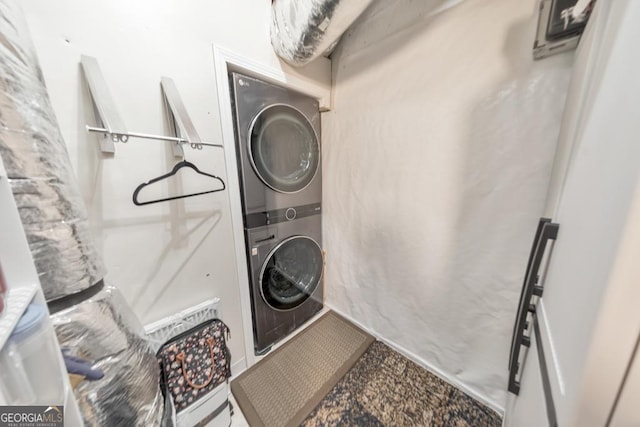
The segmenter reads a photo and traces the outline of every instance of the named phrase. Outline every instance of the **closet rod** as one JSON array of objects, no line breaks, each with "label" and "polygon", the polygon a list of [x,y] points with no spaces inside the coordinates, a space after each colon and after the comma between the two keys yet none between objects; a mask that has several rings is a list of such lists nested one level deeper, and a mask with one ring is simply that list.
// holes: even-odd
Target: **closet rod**
[{"label": "closet rod", "polygon": [[209,146],[221,148],[225,147],[221,144],[208,143],[204,142],[192,143],[186,139],[178,137],[174,137],[141,133],[131,132],[122,133],[118,132],[119,133],[112,132],[105,128],[92,127],[87,125],[85,129],[89,132],[101,133],[107,135],[111,135],[113,141],[126,143],[130,137],[173,142],[184,144],[190,144],[194,148],[201,146]]}]

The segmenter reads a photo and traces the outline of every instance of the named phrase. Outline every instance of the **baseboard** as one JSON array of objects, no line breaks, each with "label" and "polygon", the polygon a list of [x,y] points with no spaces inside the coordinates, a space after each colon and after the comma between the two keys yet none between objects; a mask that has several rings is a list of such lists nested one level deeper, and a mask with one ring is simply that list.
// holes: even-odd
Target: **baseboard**
[{"label": "baseboard", "polygon": [[232,363],[231,368],[232,379],[243,373],[247,368],[247,365],[246,360],[244,357],[234,363]]},{"label": "baseboard", "polygon": [[378,340],[383,342],[410,360],[421,366],[440,378],[444,381],[459,389],[473,398],[489,407],[499,413],[504,418],[505,409],[467,385],[460,382],[455,378],[453,378],[446,373],[410,351],[395,343],[381,336],[375,331],[357,321],[350,316],[335,308],[329,304],[326,304],[329,308],[355,324],[372,335]]},{"label": "baseboard", "polygon": [[322,309],[297,329],[277,343],[273,345],[271,351],[261,356],[254,356],[253,364],[249,365],[244,357],[232,365],[232,379],[242,374],[246,370],[266,357],[274,350],[280,347],[293,338],[316,321],[330,310],[325,304]]}]

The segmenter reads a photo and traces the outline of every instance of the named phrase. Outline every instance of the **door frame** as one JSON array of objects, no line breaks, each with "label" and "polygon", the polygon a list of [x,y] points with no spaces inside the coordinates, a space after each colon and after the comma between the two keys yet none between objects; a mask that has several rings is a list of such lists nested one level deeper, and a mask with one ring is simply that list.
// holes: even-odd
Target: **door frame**
[{"label": "door frame", "polygon": [[638,257],[640,250],[640,181],[637,186],[621,242],[599,313],[583,375],[583,385],[576,408],[574,426],[597,425],[606,426],[613,412],[630,365],[640,332],[640,312],[636,303],[640,300],[640,264]]},{"label": "door frame", "polygon": [[236,377],[256,362],[254,349],[249,275],[245,264],[246,254],[240,187],[235,148],[235,136],[232,107],[232,99],[228,77],[230,71],[237,71],[297,91],[318,99],[321,111],[328,111],[331,106],[331,61],[323,57],[319,58],[303,69],[295,70],[280,61],[278,68],[249,58],[217,44],[213,44],[213,53],[223,147],[225,147],[225,163],[228,183],[230,211],[233,233],[237,275],[238,281],[245,352],[244,359],[235,363],[231,373]]}]

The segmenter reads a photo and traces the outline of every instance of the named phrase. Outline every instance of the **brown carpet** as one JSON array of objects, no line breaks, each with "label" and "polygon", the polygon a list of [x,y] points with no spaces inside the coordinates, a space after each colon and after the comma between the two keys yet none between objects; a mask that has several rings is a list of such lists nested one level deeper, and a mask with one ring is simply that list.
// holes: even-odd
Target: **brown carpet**
[{"label": "brown carpet", "polygon": [[299,334],[249,369],[231,383],[231,389],[248,423],[253,427],[263,426],[270,427],[299,425],[356,362],[375,339],[354,325],[333,312],[329,312],[316,321]]},{"label": "brown carpet", "polygon": [[382,343],[378,341],[372,344],[363,356],[346,375],[319,404],[302,424],[306,427],[323,426],[409,426],[456,427],[500,427],[502,423],[500,415]]}]

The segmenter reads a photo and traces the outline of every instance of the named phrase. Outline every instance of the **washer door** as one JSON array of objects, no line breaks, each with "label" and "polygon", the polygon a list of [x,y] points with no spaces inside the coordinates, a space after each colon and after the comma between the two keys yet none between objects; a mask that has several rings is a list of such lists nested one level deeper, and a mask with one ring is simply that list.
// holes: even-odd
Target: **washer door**
[{"label": "washer door", "polygon": [[300,305],[308,299],[317,287],[322,277],[323,263],[323,253],[317,242],[307,236],[293,236],[280,243],[271,251],[262,267],[259,279],[262,297],[269,306],[277,310],[290,310]]},{"label": "washer door", "polygon": [[261,111],[252,122],[249,135],[250,141],[250,155],[254,169],[262,181],[273,190],[285,193],[293,193],[301,190],[308,186],[313,179],[319,166],[320,150],[318,138],[311,124],[303,114],[291,106],[277,104],[268,107]]}]

